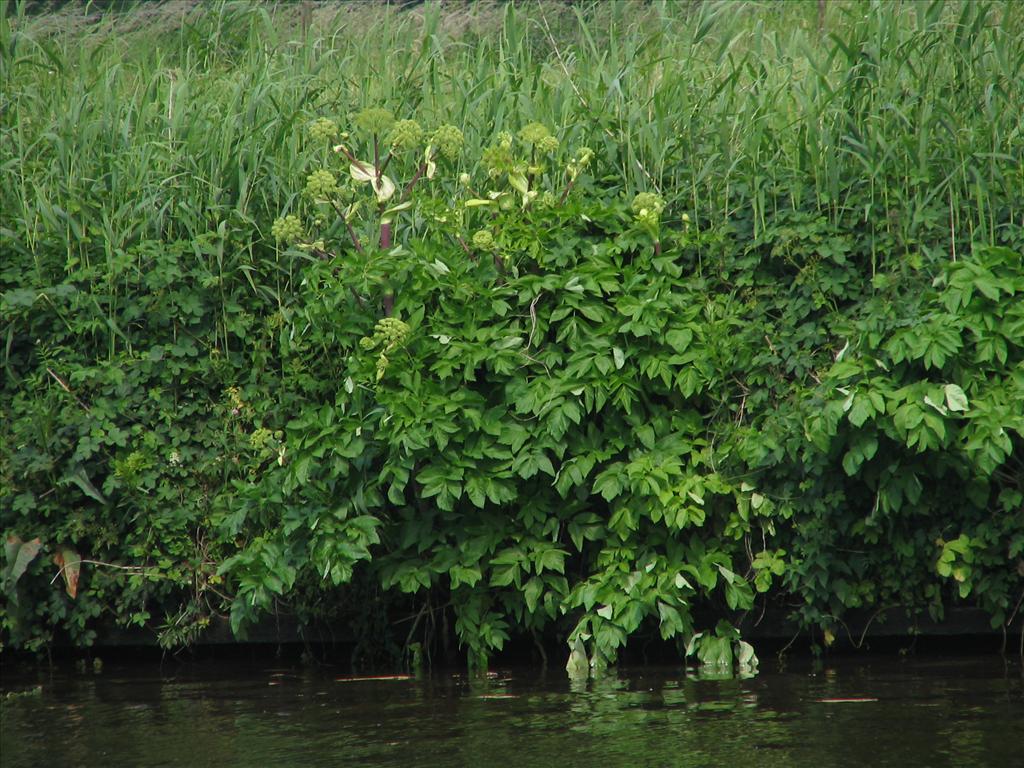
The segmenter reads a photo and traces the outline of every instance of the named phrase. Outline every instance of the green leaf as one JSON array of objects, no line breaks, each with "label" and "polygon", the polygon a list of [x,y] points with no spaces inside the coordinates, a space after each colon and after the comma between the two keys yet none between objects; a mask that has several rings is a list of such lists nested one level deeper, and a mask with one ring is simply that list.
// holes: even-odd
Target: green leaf
[{"label": "green leaf", "polygon": [[703,664],[708,666],[731,667],[733,663],[733,652],[731,639],[726,637],[713,637],[705,636],[700,643],[698,655]]},{"label": "green leaf", "polygon": [[456,565],[451,568],[449,572],[452,589],[464,585],[472,587],[482,578],[481,570],[479,566],[464,566]]},{"label": "green leaf", "polygon": [[757,667],[758,661],[753,646],[744,641],[738,641],[737,663],[742,667]]},{"label": "green leaf", "polygon": [[106,497],[93,485],[83,468],[80,466],[67,478],[73,483],[81,489],[87,496],[104,505],[108,504]]},{"label": "green leaf", "polygon": [[8,537],[5,547],[9,559],[14,551],[14,559],[9,565],[10,570],[7,575],[8,583],[8,588],[16,583],[24,573],[33,559],[37,556],[41,546],[41,541],[38,537],[28,541],[22,542],[16,536]]},{"label": "green leaf", "polygon": [[679,329],[670,331],[666,335],[666,341],[676,352],[680,354],[686,351],[692,341],[693,333],[690,329]]},{"label": "green leaf", "polygon": [[957,384],[947,384],[945,387],[945,397],[947,406],[950,411],[959,412],[965,412],[968,408],[968,400],[963,390]]},{"label": "green leaf", "polygon": [[524,174],[516,173],[509,173],[508,178],[509,184],[518,192],[522,195],[526,194],[528,190],[528,181]]},{"label": "green leaf", "polygon": [[564,566],[565,552],[558,549],[551,548],[543,551],[540,556],[537,562],[537,572],[539,573],[546,569],[552,571],[559,573],[564,573]]},{"label": "green leaf", "polygon": [[543,590],[543,582],[541,578],[535,576],[530,578],[523,589],[523,595],[527,608],[530,613],[534,613],[536,609],[538,599]]},{"label": "green leaf", "polygon": [[858,394],[854,398],[852,407],[849,411],[848,416],[850,423],[857,427],[861,427],[865,422],[873,416],[875,412],[872,400],[867,396]]},{"label": "green leaf", "polygon": [[612,350],[613,358],[616,369],[620,370],[623,368],[625,361],[625,355],[622,349],[616,346]]}]

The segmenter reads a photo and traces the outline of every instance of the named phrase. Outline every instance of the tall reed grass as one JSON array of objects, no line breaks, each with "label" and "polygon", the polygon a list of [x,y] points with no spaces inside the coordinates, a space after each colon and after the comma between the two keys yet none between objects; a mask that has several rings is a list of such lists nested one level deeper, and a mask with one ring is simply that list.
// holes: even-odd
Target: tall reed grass
[{"label": "tall reed grass", "polygon": [[[597,148],[607,182],[626,191],[655,188],[702,221],[720,221],[748,208],[758,229],[782,207],[808,207],[837,220],[846,213],[862,217],[867,237],[896,232],[904,244],[935,215],[948,230],[950,258],[959,238],[997,241],[1001,228],[1021,227],[1024,141],[1024,14],[1017,3],[962,2],[896,3],[830,2],[820,30],[815,3],[614,3],[483,5],[448,10],[433,3],[408,10],[375,5],[321,8],[304,34],[295,7],[224,3],[141,24],[137,12],[74,25],[69,11],[58,26],[52,17],[27,17],[17,4],[0,24],[3,249],[31,261],[43,282],[80,263],[98,280],[118,280],[125,248],[142,238],[200,237],[227,221],[248,247],[262,237],[268,221],[286,206],[302,161],[296,145],[297,127],[315,114],[345,115],[367,104],[386,103],[397,112],[460,123],[471,143],[487,144],[495,132],[537,119]],[[878,253],[880,262],[903,255]]]}]

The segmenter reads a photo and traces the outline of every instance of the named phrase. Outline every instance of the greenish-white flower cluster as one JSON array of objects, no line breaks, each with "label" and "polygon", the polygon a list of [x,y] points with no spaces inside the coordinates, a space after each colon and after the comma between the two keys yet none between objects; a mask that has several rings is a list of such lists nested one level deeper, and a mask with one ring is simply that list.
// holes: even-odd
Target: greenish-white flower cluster
[{"label": "greenish-white flower cluster", "polygon": [[[515,160],[511,151],[511,134],[499,134],[497,143],[485,149],[482,154],[481,161],[491,178],[496,178],[503,173],[512,172],[515,167]],[[508,141],[503,141],[503,136],[507,136]]]},{"label": "greenish-white flower cluster", "polygon": [[356,127],[363,131],[376,134],[382,134],[388,130],[394,124],[395,120],[393,113],[389,110],[379,107],[370,107],[362,110],[355,115],[353,122]]},{"label": "greenish-white flower cluster", "polygon": [[289,215],[276,219],[273,224],[271,230],[272,235],[276,241],[286,243],[293,243],[303,238],[304,234],[304,229],[298,216],[294,215]]},{"label": "greenish-white flower cluster", "polygon": [[549,191],[543,191],[536,199],[535,204],[538,208],[545,209],[552,209],[557,207],[558,203],[558,197],[553,193]]},{"label": "greenish-white flower cluster", "polygon": [[642,224],[649,227],[656,227],[659,222],[661,213],[664,209],[665,203],[662,197],[654,193],[646,192],[641,192],[634,197],[632,204],[632,210],[637,221]]},{"label": "greenish-white flower cluster", "polygon": [[440,154],[450,161],[454,161],[460,155],[464,142],[464,137],[462,131],[453,125],[447,124],[443,124],[437,128],[431,136],[430,143],[437,149]]},{"label": "greenish-white flower cluster", "polygon": [[421,125],[415,120],[408,119],[395,122],[391,129],[388,139],[388,143],[396,150],[410,150],[418,148],[424,139],[424,131]]},{"label": "greenish-white flower cluster", "polygon": [[533,146],[542,152],[550,154],[554,152],[558,149],[559,143],[558,139],[552,135],[547,127],[540,123],[535,122],[529,124],[522,128],[519,134],[520,139],[525,143]]},{"label": "greenish-white flower cluster", "polygon": [[305,191],[308,196],[315,200],[328,198],[334,195],[338,192],[337,178],[329,171],[323,169],[315,171],[308,176]]},{"label": "greenish-white flower cluster", "polygon": [[493,235],[489,230],[479,230],[473,234],[471,241],[474,248],[485,251],[493,249],[495,243]]},{"label": "greenish-white flower cluster", "polygon": [[376,366],[376,380],[380,381],[385,374],[389,363],[388,355],[396,348],[403,344],[410,331],[408,324],[397,318],[391,317],[385,317],[377,322],[372,336],[362,338],[359,343],[361,348],[367,351],[380,348]]},{"label": "greenish-white flower cluster", "polygon": [[521,176],[529,175],[535,177],[542,175],[547,169],[541,157],[555,153],[559,147],[559,141],[544,124],[535,122],[525,126],[519,131],[518,140],[530,150],[517,154],[513,148],[515,137],[511,133],[504,131],[498,133],[494,144],[484,150],[480,160],[491,178],[496,178],[505,173]]},{"label": "greenish-white flower cluster", "polygon": [[313,141],[320,143],[328,142],[334,139],[338,134],[338,127],[334,120],[326,117],[320,117],[310,123],[307,130],[310,137]]}]

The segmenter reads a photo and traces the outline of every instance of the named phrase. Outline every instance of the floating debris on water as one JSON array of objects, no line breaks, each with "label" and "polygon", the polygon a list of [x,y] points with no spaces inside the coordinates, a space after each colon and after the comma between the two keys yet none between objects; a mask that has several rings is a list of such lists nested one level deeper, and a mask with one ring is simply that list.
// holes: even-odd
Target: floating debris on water
[{"label": "floating debris on water", "polygon": [[335,682],[352,682],[375,681],[407,681],[415,679],[412,675],[404,674],[400,675],[366,676],[344,676],[335,678]]},{"label": "floating debris on water", "polygon": [[818,703],[826,703],[830,704],[837,703],[855,703],[876,702],[880,700],[878,698],[864,697],[855,697],[851,698],[825,698],[817,700]]}]

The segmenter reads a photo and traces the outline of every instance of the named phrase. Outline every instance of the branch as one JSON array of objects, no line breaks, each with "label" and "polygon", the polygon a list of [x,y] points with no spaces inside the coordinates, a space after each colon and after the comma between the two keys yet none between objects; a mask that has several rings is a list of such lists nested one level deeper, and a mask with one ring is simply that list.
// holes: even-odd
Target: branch
[{"label": "branch", "polygon": [[338,215],[345,224],[346,228],[354,246],[359,253],[363,254],[364,252],[360,242],[354,230],[343,212],[335,201],[331,200],[330,203]]},{"label": "branch", "polygon": [[405,188],[401,197],[399,203],[405,202],[415,185],[420,179],[426,171],[428,162],[433,162],[437,157],[438,153],[436,150],[429,161],[424,161],[420,166],[413,178]]},{"label": "branch", "polygon": [[50,368],[48,366],[46,369],[49,375],[54,378],[63,389],[74,398],[76,402],[80,405],[86,413],[91,413],[89,406],[82,401],[70,388],[66,382]]},{"label": "branch", "polygon": [[[167,574],[159,573],[158,566],[125,566],[99,561],[88,559],[81,559],[73,561],[66,562],[60,567],[55,575],[51,580],[51,586],[59,578],[63,575],[64,571],[70,567],[82,564],[91,564],[121,570],[130,571],[137,575],[146,576],[152,578],[170,578]],[[156,569],[158,573],[154,576],[146,573],[146,569]]]}]

